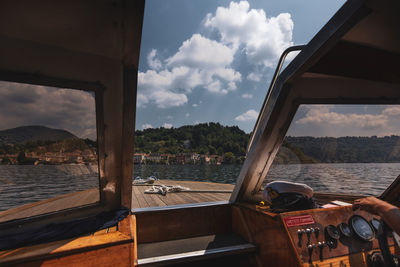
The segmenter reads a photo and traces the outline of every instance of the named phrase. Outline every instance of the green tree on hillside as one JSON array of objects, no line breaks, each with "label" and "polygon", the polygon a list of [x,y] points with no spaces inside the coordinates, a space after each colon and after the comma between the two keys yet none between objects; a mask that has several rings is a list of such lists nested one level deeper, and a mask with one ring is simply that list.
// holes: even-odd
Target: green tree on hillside
[{"label": "green tree on hillside", "polygon": [[223,163],[225,163],[232,164],[236,162],[236,160],[235,155],[231,152],[226,152],[225,154],[224,152],[223,159]]}]

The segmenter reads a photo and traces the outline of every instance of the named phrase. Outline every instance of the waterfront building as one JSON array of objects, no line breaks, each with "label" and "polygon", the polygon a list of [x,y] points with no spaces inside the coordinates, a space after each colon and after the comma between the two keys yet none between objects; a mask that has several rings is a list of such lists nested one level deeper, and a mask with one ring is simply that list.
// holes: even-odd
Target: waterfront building
[{"label": "waterfront building", "polygon": [[134,164],[140,164],[145,163],[146,159],[146,156],[148,156],[144,153],[135,153],[133,158],[134,162]]}]

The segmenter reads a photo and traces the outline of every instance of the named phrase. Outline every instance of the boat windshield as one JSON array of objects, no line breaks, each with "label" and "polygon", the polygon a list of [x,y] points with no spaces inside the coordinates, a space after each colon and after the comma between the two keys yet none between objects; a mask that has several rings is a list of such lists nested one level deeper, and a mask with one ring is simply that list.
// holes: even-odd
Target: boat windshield
[{"label": "boat windshield", "polygon": [[261,187],[262,190],[266,183],[277,180],[283,180],[308,184],[317,192],[378,196],[389,186],[400,173],[400,106],[394,105],[312,105],[308,104],[300,106],[296,113],[285,138]]},{"label": "boat windshield", "polygon": [[[146,4],[139,62],[135,133],[132,207],[135,209],[203,202],[225,201],[229,199],[245,159],[247,144],[265,97],[266,90],[282,52],[294,44],[307,43],[344,2],[338,1],[323,4],[317,13],[309,13],[309,7],[300,9],[283,4],[279,1],[256,2],[248,1],[190,1],[184,0],[164,1],[148,0]],[[319,1],[309,2],[310,8],[319,5]],[[291,54],[286,63],[295,55]],[[185,190],[178,194],[175,190]]]}]

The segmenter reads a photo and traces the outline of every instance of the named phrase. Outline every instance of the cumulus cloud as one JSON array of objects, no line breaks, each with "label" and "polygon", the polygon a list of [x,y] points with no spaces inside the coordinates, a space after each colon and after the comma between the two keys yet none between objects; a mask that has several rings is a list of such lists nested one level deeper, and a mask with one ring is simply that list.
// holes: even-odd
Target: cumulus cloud
[{"label": "cumulus cloud", "polygon": [[169,129],[173,127],[173,125],[169,123],[164,123],[162,127],[167,128],[165,129]]},{"label": "cumulus cloud", "polygon": [[79,90],[65,89],[16,83],[8,82],[0,82],[0,129],[7,129],[21,126],[36,125],[40,125],[58,129],[65,129],[82,138],[89,138],[96,141],[96,119],[94,94],[89,92]]},{"label": "cumulus cloud", "polygon": [[294,120],[289,129],[288,135],[297,136],[330,136],[334,137],[347,136],[377,136],[400,135],[400,106],[394,105],[301,105],[296,114]]},{"label": "cumulus cloud", "polygon": [[[193,34],[189,39],[183,41],[176,53],[162,61],[157,56],[157,50],[151,50],[147,57],[148,64],[150,69],[144,72],[139,72],[138,79],[138,107],[143,107],[150,104],[154,104],[160,108],[178,107],[187,104],[189,95],[195,88],[202,88],[213,94],[227,94],[238,89],[238,84],[242,79],[241,74],[232,67],[235,57],[239,53],[245,53],[249,63],[253,64],[260,69],[275,66],[277,60],[284,49],[293,44],[292,40],[293,24],[290,14],[282,13],[274,17],[268,17],[263,9],[251,9],[247,1],[238,2],[231,2],[228,7],[218,7],[214,14],[208,14],[203,21],[202,26],[219,34],[218,40],[213,40],[197,33]],[[254,72],[247,75],[247,79],[258,82],[263,78],[261,74]]]},{"label": "cumulus cloud", "polygon": [[186,112],[185,117],[190,117],[190,115],[191,114],[187,113]]},{"label": "cumulus cloud", "polygon": [[183,43],[176,54],[166,60],[168,65],[173,66],[185,66],[195,68],[209,68],[218,69],[225,66],[229,65],[233,60],[235,51],[229,47],[223,44],[213,40],[206,38],[199,34],[194,34],[191,38],[183,42]]},{"label": "cumulus cloud", "polygon": [[236,117],[235,120],[238,121],[244,122],[253,121],[257,120],[258,114],[258,112],[252,109]]},{"label": "cumulus cloud", "polygon": [[138,106],[141,107],[151,102],[156,104],[159,108],[165,108],[184,105],[188,101],[187,96],[183,93],[174,91],[172,83],[175,79],[179,78],[182,72],[178,69],[171,72],[167,71],[167,70],[159,72],[153,70],[149,70],[145,73],[139,72],[138,77],[138,83],[140,87],[138,94]]},{"label": "cumulus cloud", "polygon": [[382,113],[383,114],[389,116],[399,116],[400,114],[400,107],[394,106],[390,107],[388,107],[383,110]]},{"label": "cumulus cloud", "polygon": [[199,105],[195,103],[196,104],[192,104],[192,107],[196,107],[195,108],[199,106]]},{"label": "cumulus cloud", "polygon": [[152,69],[159,70],[162,66],[162,64],[160,60],[156,58],[157,51],[156,49],[152,49],[148,55],[147,58],[147,62],[150,68]]},{"label": "cumulus cloud", "polygon": [[246,94],[242,94],[242,98],[247,99],[252,99],[253,97],[253,95],[252,94],[244,93]]},{"label": "cumulus cloud", "polygon": [[250,9],[250,5],[246,0],[239,2],[231,2],[229,7],[218,7],[215,14],[208,14],[204,22],[204,26],[215,30],[221,34],[221,42],[231,46],[235,49],[243,45],[248,59],[251,63],[268,67],[273,67],[281,54],[286,48],[293,45],[292,36],[294,24],[289,13],[282,13],[275,17],[268,17],[263,9]]},{"label": "cumulus cloud", "polygon": [[150,124],[147,123],[142,125],[142,129],[150,129],[154,127]]},{"label": "cumulus cloud", "polygon": [[[187,94],[191,93],[194,88],[199,87],[203,87],[212,93],[223,94],[237,89],[236,83],[241,81],[241,74],[230,67],[230,65],[234,59],[234,51],[227,46],[205,37],[199,34],[194,34],[191,38],[183,42],[181,46],[175,54],[165,60],[166,63],[163,69],[158,71],[154,70],[148,70],[145,72],[139,72],[138,79],[139,88],[138,95],[138,106],[140,107],[150,103],[154,103],[160,108],[164,108],[182,106],[188,102]],[[156,53],[154,52],[151,58],[153,63]]]},{"label": "cumulus cloud", "polygon": [[304,117],[296,121],[297,124],[328,124],[341,126],[346,125],[352,125],[358,127],[367,129],[380,128],[385,126],[388,122],[388,117],[384,114],[374,114],[340,113],[334,112],[330,110],[334,107],[333,106],[323,105],[314,105],[308,107],[308,111],[306,113]]},{"label": "cumulus cloud", "polygon": [[257,82],[261,81],[262,76],[261,74],[252,72],[253,73],[248,74],[247,79],[252,81]]}]

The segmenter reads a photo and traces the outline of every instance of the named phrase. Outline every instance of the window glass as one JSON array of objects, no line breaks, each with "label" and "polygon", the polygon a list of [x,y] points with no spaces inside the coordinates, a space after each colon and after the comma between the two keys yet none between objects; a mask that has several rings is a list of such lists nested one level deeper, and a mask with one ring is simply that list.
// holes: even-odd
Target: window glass
[{"label": "window glass", "polygon": [[300,105],[283,142],[264,181],[264,185],[268,182],[276,180],[285,180],[309,184],[316,192],[327,192],[347,194],[370,195],[378,196],[389,186],[400,173],[400,107],[395,105]]},{"label": "window glass", "polygon": [[[144,18],[138,79],[134,168],[134,178],[143,178],[134,180],[133,191],[133,207],[138,208],[223,200],[229,199],[244,160],[247,144],[265,97],[267,89],[282,51],[294,44],[307,43],[344,2],[339,1],[321,6],[319,1],[312,1],[307,4],[311,7],[320,6],[319,12],[314,12],[311,17],[306,6],[300,9],[293,5],[288,5],[279,1],[198,1],[176,0],[169,1],[149,0],[146,4]],[[164,197],[161,185],[172,186],[170,190],[180,190],[178,186],[186,187],[188,193],[167,193]],[[139,183],[150,183],[152,175],[157,179],[155,188],[150,184],[144,186]],[[295,31],[294,24],[301,26]],[[287,60],[294,58],[293,53]]]},{"label": "window glass", "polygon": [[[79,90],[65,89],[8,82],[0,82],[0,221],[36,215],[95,202],[99,200],[99,183],[98,172],[95,101],[94,93]],[[17,210],[12,209],[24,205]]]}]

